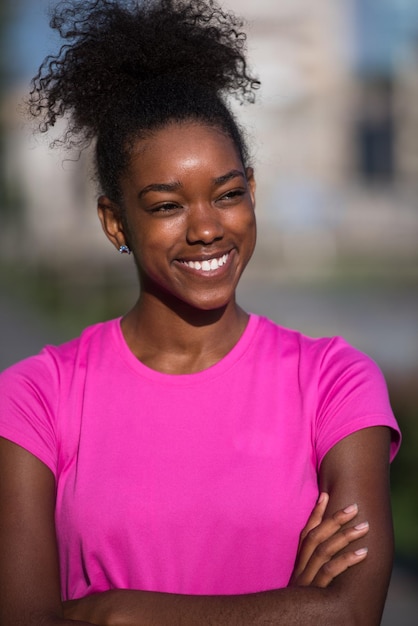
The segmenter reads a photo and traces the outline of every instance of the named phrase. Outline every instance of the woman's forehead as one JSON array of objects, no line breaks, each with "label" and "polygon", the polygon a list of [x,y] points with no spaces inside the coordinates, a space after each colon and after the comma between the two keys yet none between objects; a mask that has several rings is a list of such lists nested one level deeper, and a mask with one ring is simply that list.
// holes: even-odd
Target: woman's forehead
[{"label": "woman's forehead", "polygon": [[220,176],[225,169],[244,169],[237,150],[231,138],[218,128],[195,122],[173,122],[157,130],[145,138],[140,138],[132,144],[129,168],[131,174],[142,172],[142,174],[157,173],[168,175],[172,172],[180,172],[204,167],[212,171],[220,171],[215,176]]}]

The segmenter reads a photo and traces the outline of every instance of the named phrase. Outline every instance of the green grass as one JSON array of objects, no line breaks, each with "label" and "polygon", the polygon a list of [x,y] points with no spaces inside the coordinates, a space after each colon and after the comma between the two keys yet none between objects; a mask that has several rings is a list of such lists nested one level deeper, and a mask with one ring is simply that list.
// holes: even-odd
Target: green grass
[{"label": "green grass", "polygon": [[392,406],[401,428],[403,437],[403,442],[399,453],[392,466],[391,476],[392,492],[392,499],[396,544],[396,552],[403,560],[413,562],[418,568],[418,387],[418,372],[414,372],[403,380],[397,379],[389,379],[388,383]]},{"label": "green grass", "polygon": [[67,336],[77,335],[85,327],[96,322],[117,317],[125,313],[134,304],[138,288],[128,278],[124,280],[120,273],[105,267],[101,272],[90,275],[82,268],[70,272],[44,266],[30,267],[0,266],[0,285],[13,296],[18,298],[20,302],[31,308],[59,330],[64,330]]}]

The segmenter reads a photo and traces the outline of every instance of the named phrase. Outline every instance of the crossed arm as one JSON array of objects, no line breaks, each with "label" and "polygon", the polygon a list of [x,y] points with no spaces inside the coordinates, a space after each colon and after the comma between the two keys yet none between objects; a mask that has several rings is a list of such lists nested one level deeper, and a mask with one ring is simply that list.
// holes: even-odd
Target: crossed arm
[{"label": "crossed arm", "polygon": [[[0,623],[5,626],[92,626],[181,626],[197,625],[224,626],[268,625],[289,626],[307,624],[373,626],[380,623],[392,565],[393,541],[389,494],[388,467],[390,435],[387,428],[374,427],[362,430],[342,440],[326,455],[320,470],[320,490],[329,494],[316,507],[306,527],[291,580],[287,588],[253,594],[234,596],[187,596],[126,590],[113,590],[62,604],[60,598],[59,573],[54,522],[54,480],[50,471],[29,453],[5,440],[0,439],[0,570]],[[350,503],[357,503],[358,509],[343,511]],[[366,544],[368,548],[368,555],[360,551]]]}]

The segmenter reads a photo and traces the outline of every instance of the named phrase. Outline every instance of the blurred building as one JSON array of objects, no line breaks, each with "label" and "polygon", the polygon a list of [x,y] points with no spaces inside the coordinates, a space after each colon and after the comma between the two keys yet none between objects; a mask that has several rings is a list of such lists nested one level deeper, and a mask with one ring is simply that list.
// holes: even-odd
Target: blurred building
[{"label": "blurred building", "polygon": [[415,194],[418,189],[418,109],[417,105],[418,99],[418,36],[415,46],[411,46],[395,77],[395,115],[397,134],[394,148],[398,176],[400,184],[405,185]]},{"label": "blurred building", "polygon": [[[350,77],[344,47],[346,18],[343,4],[331,0],[324,0],[314,5],[308,0],[283,0],[279,3],[269,0],[261,0],[255,5],[248,1],[229,0],[228,7],[245,16],[249,23],[250,63],[263,82],[256,105],[239,107],[238,116],[248,128],[259,185],[258,198],[259,219],[277,220],[282,207],[285,222],[289,217],[287,206],[296,202],[290,221],[294,224],[307,219],[313,223],[323,218],[311,214],[310,201],[315,211],[323,210],[323,201],[328,189],[346,179],[349,130]],[[96,213],[91,189],[85,189],[86,161],[84,157],[79,164],[63,160],[66,156],[49,150],[45,138],[29,139],[30,129],[24,128],[23,132],[13,133],[10,140],[9,181],[21,190],[26,208],[24,231],[29,238],[27,249],[35,256],[82,254],[85,239],[89,242],[84,252],[89,254],[91,247],[98,245],[96,218],[86,221],[80,230],[80,219]],[[14,93],[6,103],[6,117],[17,121]],[[87,235],[92,225],[94,234]]]},{"label": "blurred building", "polygon": [[[7,194],[12,200],[13,207],[9,212],[8,228],[2,231],[2,256],[10,259],[18,258],[22,261],[47,263],[64,265],[80,259],[95,255],[107,250],[96,214],[95,195],[89,152],[80,154],[76,152],[68,153],[62,149],[51,149],[50,144],[53,138],[35,132],[36,123],[25,118],[24,91],[19,90],[4,100],[2,113],[7,122],[9,131],[6,144],[7,157],[4,168],[3,176],[7,189]],[[66,124],[61,121],[54,129],[54,137],[62,136]]]},{"label": "blurred building", "polygon": [[[400,178],[414,180],[418,165],[416,133],[418,112],[414,106],[417,88],[416,57],[409,55],[409,65],[404,65],[396,55],[399,41],[408,42],[412,37],[411,24],[418,25],[413,19],[415,1],[375,0],[257,0],[225,0],[224,4],[247,19],[250,64],[263,83],[255,105],[237,106],[237,115],[248,131],[258,183],[258,219],[264,239],[277,254],[281,267],[300,264],[302,268],[330,267],[339,254],[381,246],[383,228],[387,228],[392,247],[402,241],[402,253],[415,247],[413,236],[418,230],[416,214],[408,207],[403,213],[389,195],[368,196],[367,185],[371,182],[392,187]],[[4,102],[3,114],[8,126],[16,129],[10,133],[6,179],[15,196],[21,199],[24,211],[19,222],[0,234],[4,254],[64,262],[85,259],[100,263],[111,257],[112,251],[101,232],[96,218],[95,193],[87,153],[79,161],[69,160],[69,155],[49,150],[46,138],[33,139],[27,126],[16,130],[21,124],[16,105],[18,99],[15,92]],[[394,5],[405,8],[394,29]],[[398,229],[400,236],[393,238],[393,229]]]},{"label": "blurred building", "polygon": [[287,194],[290,186],[308,185],[306,191],[338,185],[347,178],[350,167],[350,120],[352,116],[352,77],[349,65],[349,43],[352,38],[351,29],[352,21],[348,12],[347,3],[329,0],[313,3],[308,0],[283,0],[279,3],[269,0],[261,0],[255,4],[229,0],[228,5],[237,11],[243,11],[249,22],[249,40],[250,60],[260,76],[262,84],[257,105],[243,112],[254,132],[255,163],[267,201],[261,203],[260,211],[275,213],[278,189],[283,182],[283,194]]},{"label": "blurred building", "polygon": [[416,142],[416,136],[413,106],[410,99],[415,93],[414,85],[417,66],[418,14],[418,3],[414,0],[380,0],[355,0],[355,51],[353,67],[358,80],[359,100],[356,132],[358,153],[358,172],[365,182],[378,183],[404,183],[414,175],[414,136]]}]

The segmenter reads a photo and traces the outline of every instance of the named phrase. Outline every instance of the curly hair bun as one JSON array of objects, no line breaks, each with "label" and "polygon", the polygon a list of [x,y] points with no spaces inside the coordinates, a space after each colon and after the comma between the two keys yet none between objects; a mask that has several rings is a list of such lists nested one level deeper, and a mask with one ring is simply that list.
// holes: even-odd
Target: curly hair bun
[{"label": "curly hair bun", "polygon": [[98,134],[102,126],[109,118],[114,119],[118,111],[126,108],[129,102],[146,103],[150,88],[153,93],[158,82],[160,97],[164,97],[164,85],[167,85],[167,96],[171,95],[174,85],[197,84],[218,94],[231,93],[240,99],[252,101],[259,82],[248,73],[245,55],[246,36],[242,31],[242,22],[234,15],[223,10],[212,0],[185,1],[181,0],[66,0],[59,3],[52,14],[51,27],[57,30],[65,42],[57,55],[47,57],[32,82],[30,109],[33,115],[42,117],[41,130],[46,130],[55,124],[57,118],[69,113],[70,125],[68,133],[90,139]]}]

